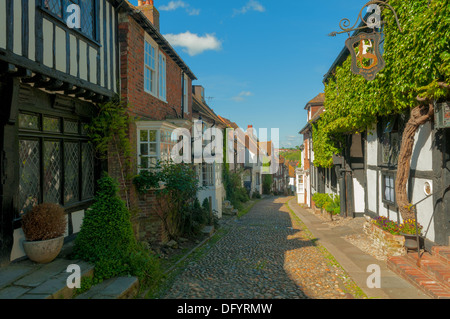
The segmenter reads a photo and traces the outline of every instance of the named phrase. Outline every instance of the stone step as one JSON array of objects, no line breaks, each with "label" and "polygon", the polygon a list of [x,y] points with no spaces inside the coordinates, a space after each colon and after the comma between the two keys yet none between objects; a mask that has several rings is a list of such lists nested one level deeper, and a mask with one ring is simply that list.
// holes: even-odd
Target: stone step
[{"label": "stone step", "polygon": [[212,236],[214,232],[214,226],[205,226],[202,230],[201,232],[204,234],[209,235],[207,236]]},{"label": "stone step", "polygon": [[389,269],[396,273],[422,291],[428,295],[433,298],[440,299],[450,299],[450,288],[437,280],[433,276],[429,274],[423,269],[418,267],[410,256],[397,256],[388,258],[387,265]]},{"label": "stone step", "polygon": [[106,280],[99,284],[94,286],[89,290],[79,295],[74,299],[132,299],[138,295],[139,289],[139,281],[137,277],[117,277]]},{"label": "stone step", "polygon": [[[36,264],[29,261],[21,262],[20,264],[8,266],[2,273],[1,278],[5,279],[6,285],[1,285],[4,287],[0,291],[0,299],[71,299],[75,290],[67,287],[67,279],[72,273],[67,272],[67,267],[72,264],[77,264],[81,270],[81,277],[93,277],[94,265],[78,260],[57,259],[50,263],[43,265]],[[22,275],[16,276],[22,272]]]}]

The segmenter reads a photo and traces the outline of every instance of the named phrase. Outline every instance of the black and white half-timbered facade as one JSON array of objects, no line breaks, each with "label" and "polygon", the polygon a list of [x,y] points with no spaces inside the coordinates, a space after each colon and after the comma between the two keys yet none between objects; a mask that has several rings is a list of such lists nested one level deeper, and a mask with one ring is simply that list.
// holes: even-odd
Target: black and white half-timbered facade
[{"label": "black and white half-timbered facade", "polygon": [[20,226],[21,216],[37,204],[45,202],[59,203],[65,208],[68,220],[66,236],[69,237],[79,231],[85,210],[92,202],[98,169],[93,147],[89,142],[84,126],[94,114],[98,103],[105,102],[117,93],[119,77],[117,29],[118,11],[124,1],[112,0],[0,0],[0,171],[0,266],[24,256],[22,246],[23,234]]}]

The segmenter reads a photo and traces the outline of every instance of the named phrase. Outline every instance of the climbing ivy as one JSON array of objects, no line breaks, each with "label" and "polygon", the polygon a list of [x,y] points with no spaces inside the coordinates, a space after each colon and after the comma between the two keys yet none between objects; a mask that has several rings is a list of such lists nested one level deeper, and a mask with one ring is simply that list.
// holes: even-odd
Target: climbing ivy
[{"label": "climbing ivy", "polygon": [[329,79],[325,86],[325,111],[317,123],[313,125],[313,135],[315,159],[314,164],[321,167],[330,167],[332,163],[332,155],[342,150],[342,135],[350,134],[364,131],[376,122],[379,116],[388,116],[404,112],[418,105],[417,97],[438,100],[448,96],[450,91],[441,83],[450,83],[450,7],[449,0],[418,0],[414,1],[392,0],[388,3],[396,10],[403,32],[398,29],[392,12],[387,9],[383,11],[383,19],[386,23],[382,31],[384,38],[383,55],[386,65],[373,81],[367,81],[361,76],[356,75],[351,72],[351,60],[350,56],[338,67]]}]

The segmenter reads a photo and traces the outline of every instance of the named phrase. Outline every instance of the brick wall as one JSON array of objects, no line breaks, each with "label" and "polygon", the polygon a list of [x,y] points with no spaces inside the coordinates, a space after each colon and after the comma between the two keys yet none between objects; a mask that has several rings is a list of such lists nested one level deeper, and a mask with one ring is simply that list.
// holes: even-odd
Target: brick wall
[{"label": "brick wall", "polygon": [[[166,89],[167,103],[144,91],[144,46],[145,32],[133,18],[128,16],[121,16],[119,25],[121,96],[128,104],[128,114],[135,120],[153,120],[158,121],[169,119],[180,118],[182,114],[182,69],[165,53],[166,58]],[[132,177],[137,174],[137,135],[136,124],[131,123],[128,132],[132,150],[131,162],[129,167],[123,167],[124,159],[119,162],[117,155],[112,154],[108,159],[108,170],[110,175],[118,179],[121,184],[121,197],[129,200],[135,237],[140,241],[157,242],[168,240],[160,216],[164,207],[164,201],[157,199],[154,191],[144,195],[138,194],[132,182]],[[191,120],[192,112],[192,82],[189,78],[188,85],[188,103],[189,115],[184,117]]]},{"label": "brick wall", "polygon": [[[144,44],[145,32],[133,18],[129,17],[124,21],[119,24],[120,62],[121,62],[121,91],[122,97],[128,100],[130,113],[139,117],[148,118],[156,120],[163,120],[167,118],[172,118],[181,117],[182,93],[181,69],[166,53],[166,72],[167,102],[165,102],[144,91]],[[187,118],[191,119],[192,109],[192,82],[189,78],[188,85],[188,95],[189,115]]]}]

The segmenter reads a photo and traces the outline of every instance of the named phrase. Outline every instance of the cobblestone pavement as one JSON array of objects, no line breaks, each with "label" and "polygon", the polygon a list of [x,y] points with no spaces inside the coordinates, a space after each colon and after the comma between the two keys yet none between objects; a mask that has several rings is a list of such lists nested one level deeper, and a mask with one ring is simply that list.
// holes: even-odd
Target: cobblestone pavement
[{"label": "cobblestone pavement", "polygon": [[350,278],[346,277],[344,270],[337,265],[323,247],[317,245],[314,238],[297,219],[292,217],[285,205],[289,198],[273,197],[258,202],[245,216],[228,224],[229,230],[216,244],[197,260],[188,264],[183,272],[179,274],[163,298],[170,299],[249,299],[257,298],[278,299],[336,299],[353,298],[346,287]]}]

